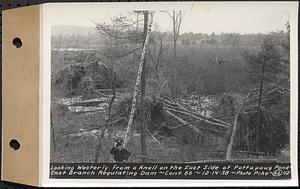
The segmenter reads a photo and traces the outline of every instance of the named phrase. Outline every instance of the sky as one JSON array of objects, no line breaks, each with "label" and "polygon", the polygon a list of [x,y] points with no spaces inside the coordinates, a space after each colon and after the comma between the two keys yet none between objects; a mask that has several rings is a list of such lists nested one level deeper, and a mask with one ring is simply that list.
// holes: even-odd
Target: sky
[{"label": "sky", "polygon": [[228,33],[232,32],[239,33],[266,33],[285,29],[285,24],[289,19],[291,8],[294,8],[295,4],[284,2],[226,2],[221,2],[217,3],[213,2],[206,2],[188,3],[184,2],[176,3],[166,3],[161,2],[157,3],[83,3],[47,4],[47,8],[46,11],[49,11],[49,16],[48,20],[51,22],[51,25],[73,25],[93,27],[95,26],[95,22],[100,22],[109,18],[109,17],[121,14],[125,15],[134,10],[154,10],[154,25],[159,26],[157,29],[161,31],[171,31],[172,29],[171,20],[167,14],[161,10],[171,11],[174,10],[181,10],[184,12],[184,16],[181,29],[181,33],[189,32],[200,33],[222,33],[220,32]]}]

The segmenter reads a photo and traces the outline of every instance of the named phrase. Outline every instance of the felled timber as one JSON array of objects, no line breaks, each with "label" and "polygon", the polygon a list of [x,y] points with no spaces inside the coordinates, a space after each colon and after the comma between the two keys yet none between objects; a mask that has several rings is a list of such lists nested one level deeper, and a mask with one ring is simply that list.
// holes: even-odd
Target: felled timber
[{"label": "felled timber", "polygon": [[202,122],[202,120],[195,120],[197,121],[193,121],[178,125],[171,128],[170,129],[170,130],[175,129],[186,126],[189,124],[192,124]]},{"label": "felled timber", "polygon": [[183,114],[190,116],[196,119],[198,119],[209,124],[213,125],[218,126],[224,129],[228,129],[228,126],[218,123],[215,123],[210,121],[194,115],[186,112],[184,111],[182,111],[174,109],[168,108],[166,107],[165,109],[169,111],[172,111]]},{"label": "felled timber", "polygon": [[114,90],[115,91],[126,91],[130,89],[127,88],[118,88],[114,89],[98,89],[95,91],[100,92],[110,92]]},{"label": "felled timber", "polygon": [[167,110],[165,112],[169,115],[176,119],[183,124],[187,124],[187,126],[188,126],[192,129],[197,133],[200,134],[200,130],[194,126],[190,124],[186,121],[182,119],[174,114]]},{"label": "felled timber", "polygon": [[165,106],[169,108],[179,109],[187,112],[191,114],[197,115],[197,117],[199,117],[205,120],[207,120],[211,122],[221,123],[219,124],[227,126],[229,127],[231,124],[225,122],[219,119],[207,117],[202,115],[198,113],[188,109],[179,103],[177,103],[168,99],[164,99],[160,98],[165,101]]},{"label": "felled timber", "polygon": [[191,127],[190,128],[192,129],[198,134],[202,136],[202,132],[201,134],[200,130],[211,133],[218,137],[223,137],[225,135],[225,131],[220,130],[216,130],[215,128],[204,127],[200,125],[195,126],[191,124],[194,123],[198,123],[204,120],[201,120],[189,122],[186,121],[181,118],[173,113],[167,110],[165,110],[166,113],[177,120],[182,123],[182,125],[178,125],[181,127],[175,126],[177,127],[170,128],[173,129],[179,128],[185,126]]},{"label": "felled timber", "polygon": [[94,113],[99,112],[103,112],[107,110],[107,108],[103,109],[99,109],[87,110],[76,111],[72,113],[77,114],[82,114],[92,113],[96,112]]},{"label": "felled timber", "polygon": [[97,106],[102,103],[107,103],[107,101],[103,100],[99,100],[93,99],[95,100],[89,100],[76,102],[68,106],[83,106],[87,107],[92,106]]}]

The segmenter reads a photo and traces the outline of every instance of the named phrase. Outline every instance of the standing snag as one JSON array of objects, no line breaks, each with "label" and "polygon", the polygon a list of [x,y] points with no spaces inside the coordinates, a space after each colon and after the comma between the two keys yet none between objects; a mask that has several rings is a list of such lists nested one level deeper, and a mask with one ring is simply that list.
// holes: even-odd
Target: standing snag
[{"label": "standing snag", "polygon": [[125,135],[124,146],[124,148],[130,139],[131,132],[131,128],[133,123],[134,116],[136,109],[137,104],[140,91],[141,83],[141,79],[142,73],[144,66],[145,61],[144,60],[146,56],[146,51],[148,47],[149,42],[151,33],[151,29],[153,20],[153,12],[149,13],[149,17],[147,29],[147,32],[144,44],[142,49],[140,62],[139,65],[137,77],[134,90],[133,98],[130,116],[129,117],[126,131]]}]

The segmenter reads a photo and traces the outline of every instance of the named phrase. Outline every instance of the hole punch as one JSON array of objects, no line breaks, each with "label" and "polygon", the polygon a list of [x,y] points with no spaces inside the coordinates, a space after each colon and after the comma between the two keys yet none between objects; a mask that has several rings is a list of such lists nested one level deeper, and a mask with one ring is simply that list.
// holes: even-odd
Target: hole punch
[{"label": "hole punch", "polygon": [[22,42],[20,38],[16,37],[18,38],[14,38],[13,40],[13,44],[16,48],[20,48],[22,46]]},{"label": "hole punch", "polygon": [[18,150],[20,148],[20,144],[16,139],[12,139],[9,143],[9,146],[15,150]]}]

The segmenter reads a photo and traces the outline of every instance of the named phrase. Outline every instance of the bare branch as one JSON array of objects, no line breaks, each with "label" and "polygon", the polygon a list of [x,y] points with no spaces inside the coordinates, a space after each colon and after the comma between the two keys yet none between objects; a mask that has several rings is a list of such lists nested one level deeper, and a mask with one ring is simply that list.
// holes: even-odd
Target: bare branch
[{"label": "bare branch", "polygon": [[150,132],[146,127],[145,129],[150,136],[158,143],[160,144],[160,143]]},{"label": "bare branch", "polygon": [[167,14],[172,20],[172,15],[167,11],[159,11],[162,12],[167,13]]},{"label": "bare branch", "polygon": [[136,48],[128,52],[121,55],[106,55],[106,54],[99,51],[97,51],[98,53],[108,58],[121,58],[127,56],[132,53],[136,51],[137,50],[141,49],[143,47],[139,47],[137,48]]}]

